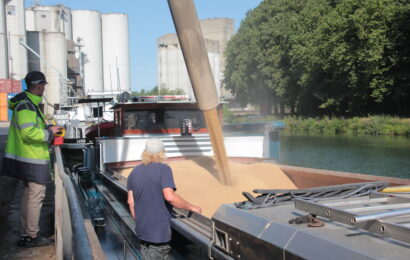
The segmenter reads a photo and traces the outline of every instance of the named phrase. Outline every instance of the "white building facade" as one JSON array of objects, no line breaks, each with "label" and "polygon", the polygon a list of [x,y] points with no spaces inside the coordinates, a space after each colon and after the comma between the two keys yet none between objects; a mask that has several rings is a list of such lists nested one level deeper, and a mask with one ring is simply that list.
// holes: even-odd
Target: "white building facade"
[{"label": "white building facade", "polygon": [[54,5],[52,6],[34,6],[26,9],[25,13],[26,25],[26,31],[52,32],[64,33],[65,39],[69,40],[73,40],[72,29],[72,20],[71,9],[62,5]]},{"label": "white building facade", "polygon": [[5,10],[7,30],[8,63],[8,77],[13,79],[20,80],[24,78],[27,73],[27,51],[20,43],[20,41],[26,42],[25,14],[24,5],[24,0],[10,0],[5,6]]}]

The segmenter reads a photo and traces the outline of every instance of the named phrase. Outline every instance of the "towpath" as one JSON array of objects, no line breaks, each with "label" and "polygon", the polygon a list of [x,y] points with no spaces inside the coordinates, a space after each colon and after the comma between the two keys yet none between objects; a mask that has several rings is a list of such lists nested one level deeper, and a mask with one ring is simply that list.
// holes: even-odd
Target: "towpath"
[{"label": "towpath", "polygon": [[[22,190],[22,185],[20,181],[8,177],[0,176],[0,259],[8,260],[12,259],[19,260],[27,259],[34,260],[42,260],[55,259],[55,251],[54,246],[49,246],[37,248],[23,248],[16,245],[19,235],[19,206]],[[54,234],[54,204],[53,193],[54,195],[53,184],[47,187],[46,197],[41,215],[40,225],[40,229],[43,235],[48,237]],[[0,122],[0,170],[4,155],[4,151],[7,138],[9,123],[7,122]]]}]

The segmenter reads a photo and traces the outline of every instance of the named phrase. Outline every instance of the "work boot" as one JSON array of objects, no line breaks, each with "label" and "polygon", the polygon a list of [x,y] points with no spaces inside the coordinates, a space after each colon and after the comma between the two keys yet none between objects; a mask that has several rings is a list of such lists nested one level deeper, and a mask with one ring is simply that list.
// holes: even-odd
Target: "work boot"
[{"label": "work boot", "polygon": [[28,235],[20,235],[19,239],[17,243],[18,246],[24,246],[25,244],[26,238],[28,241],[29,237]]},{"label": "work boot", "polygon": [[23,246],[27,248],[38,247],[45,246],[49,245],[54,244],[54,240],[43,237],[39,235],[35,238],[33,238],[29,237],[24,240],[24,244]]}]

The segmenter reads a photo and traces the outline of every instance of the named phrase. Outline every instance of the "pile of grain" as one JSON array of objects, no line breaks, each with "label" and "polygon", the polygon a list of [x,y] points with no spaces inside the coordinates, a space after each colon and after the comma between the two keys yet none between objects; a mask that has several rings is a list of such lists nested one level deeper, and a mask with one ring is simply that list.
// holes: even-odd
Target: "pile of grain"
[{"label": "pile of grain", "polygon": [[[211,217],[221,204],[231,203],[245,200],[242,194],[243,191],[251,192],[255,189],[297,189],[293,183],[281,170],[278,166],[268,163],[257,163],[247,164],[235,162],[229,162],[232,185],[228,186],[222,185],[217,178],[216,162],[213,158],[200,156],[187,160],[170,162],[169,165],[173,171],[175,183],[177,187],[177,193],[191,203],[200,206],[205,216]],[[127,177],[132,169],[128,169],[121,172],[124,177]]]}]

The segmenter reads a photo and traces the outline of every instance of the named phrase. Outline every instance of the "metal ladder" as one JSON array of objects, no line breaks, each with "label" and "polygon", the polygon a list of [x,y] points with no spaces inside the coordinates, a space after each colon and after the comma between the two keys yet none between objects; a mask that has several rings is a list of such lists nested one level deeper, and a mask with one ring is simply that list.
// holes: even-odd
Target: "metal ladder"
[{"label": "metal ladder", "polygon": [[311,214],[339,222],[380,235],[398,240],[410,244],[410,197],[402,197],[378,192],[374,192],[365,197],[344,199],[307,201],[303,199],[294,199],[296,209],[302,210]]}]

